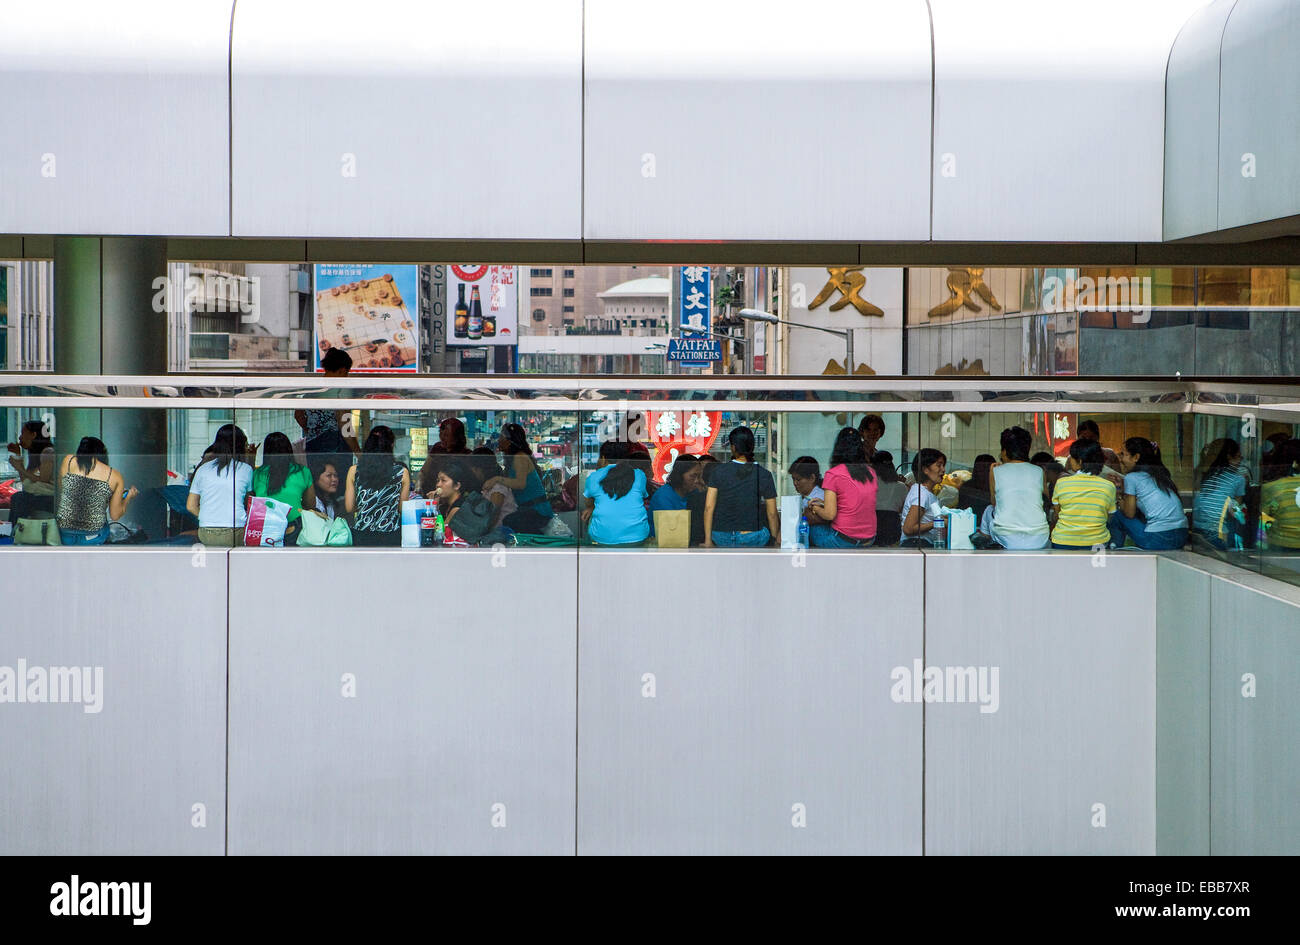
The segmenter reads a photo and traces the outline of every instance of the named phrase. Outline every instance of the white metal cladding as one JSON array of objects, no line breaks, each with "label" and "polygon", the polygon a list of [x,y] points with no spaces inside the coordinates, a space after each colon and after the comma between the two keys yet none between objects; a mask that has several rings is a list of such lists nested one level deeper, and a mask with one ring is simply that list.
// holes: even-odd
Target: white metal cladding
[{"label": "white metal cladding", "polygon": [[1169,52],[1179,28],[1205,0],[1056,0],[1050,4],[1034,0],[932,0],[935,53],[933,240],[1028,241],[1159,241],[1162,230],[1161,209],[1165,71]]},{"label": "white metal cladding", "polygon": [[786,0],[755,0],[742,6],[686,0],[664,0],[649,7],[620,0],[587,0],[585,30],[585,236],[590,239],[862,240],[923,240],[927,238],[931,55],[928,17],[924,0],[810,0],[792,7]]},{"label": "white metal cladding", "polygon": [[5,133],[0,136],[0,233],[228,235],[228,39],[232,0],[188,0],[183,6],[167,0],[106,3],[101,0],[49,0],[41,3],[6,3],[0,33],[0,97],[3,101]]},{"label": "white metal cladding", "polygon": [[235,18],[231,57],[233,231],[235,235],[376,238],[580,239],[581,233],[581,0],[483,0],[469,5],[451,0],[375,0],[359,5],[348,0],[240,0]]},{"label": "white metal cladding", "polygon": [[1216,0],[1195,14],[1185,23],[1170,52],[1166,85],[1164,161],[1164,239],[1175,239],[1216,230],[1217,226],[1219,136],[1219,55],[1224,26],[1237,0]]},{"label": "white metal cladding", "polygon": [[1300,56],[1300,4],[1294,0],[1238,0],[1223,32],[1220,93],[1218,227],[1223,229],[1300,214]]}]

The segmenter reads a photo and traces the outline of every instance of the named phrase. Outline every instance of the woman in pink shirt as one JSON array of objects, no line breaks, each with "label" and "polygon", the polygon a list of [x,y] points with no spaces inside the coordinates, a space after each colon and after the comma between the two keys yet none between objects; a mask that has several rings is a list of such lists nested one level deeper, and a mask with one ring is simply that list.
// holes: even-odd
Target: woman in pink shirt
[{"label": "woman in pink shirt", "polygon": [[870,546],[874,541],[876,533],[876,515],[877,483],[869,464],[862,435],[856,428],[844,427],[837,436],[830,461],[830,467],[823,477],[822,485],[825,495],[822,500],[809,503],[806,513],[810,524],[826,524],[831,528],[812,530],[813,545],[824,548],[858,548]]}]

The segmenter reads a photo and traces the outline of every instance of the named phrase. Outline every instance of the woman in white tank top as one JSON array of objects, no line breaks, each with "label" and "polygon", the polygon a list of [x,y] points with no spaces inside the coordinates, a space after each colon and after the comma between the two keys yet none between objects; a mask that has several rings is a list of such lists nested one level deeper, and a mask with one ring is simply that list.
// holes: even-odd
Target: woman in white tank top
[{"label": "woman in white tank top", "polygon": [[1003,430],[1001,437],[1001,462],[990,470],[995,508],[991,533],[994,540],[1009,550],[1035,550],[1048,548],[1050,532],[1043,505],[1044,474],[1042,468],[1028,462],[1033,436],[1026,430],[1018,426]]}]

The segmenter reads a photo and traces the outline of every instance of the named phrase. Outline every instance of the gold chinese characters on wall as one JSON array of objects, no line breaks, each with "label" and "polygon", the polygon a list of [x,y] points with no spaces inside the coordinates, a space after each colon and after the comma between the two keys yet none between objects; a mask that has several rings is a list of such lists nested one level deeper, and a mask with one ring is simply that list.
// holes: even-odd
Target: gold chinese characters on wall
[{"label": "gold chinese characters on wall", "polygon": [[828,280],[809,305],[809,311],[817,308],[831,298],[834,293],[838,291],[841,297],[828,307],[831,312],[839,311],[851,303],[862,316],[884,316],[884,310],[862,298],[859,294],[866,284],[866,277],[862,274],[863,266],[854,267],[827,267]]},{"label": "gold chinese characters on wall", "polygon": [[993,311],[1001,311],[1002,307],[985,281],[983,267],[950,267],[946,282],[950,295],[948,299],[931,308],[927,314],[931,317],[951,315],[963,306],[972,311],[977,312],[981,311],[979,304],[972,298],[972,294],[984,300]]}]

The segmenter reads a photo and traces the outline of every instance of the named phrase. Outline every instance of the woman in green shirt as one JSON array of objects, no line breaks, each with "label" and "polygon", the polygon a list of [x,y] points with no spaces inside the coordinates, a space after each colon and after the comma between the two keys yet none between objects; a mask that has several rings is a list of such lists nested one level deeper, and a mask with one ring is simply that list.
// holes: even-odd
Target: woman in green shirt
[{"label": "woman in green shirt", "polygon": [[262,446],[264,463],[253,472],[252,495],[281,501],[291,506],[285,538],[285,546],[295,545],[301,529],[301,509],[315,509],[316,500],[313,478],[309,468],[294,462],[293,447],[287,436],[278,431],[267,436]]}]

